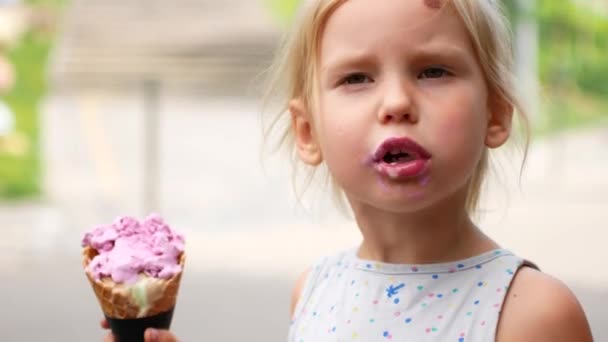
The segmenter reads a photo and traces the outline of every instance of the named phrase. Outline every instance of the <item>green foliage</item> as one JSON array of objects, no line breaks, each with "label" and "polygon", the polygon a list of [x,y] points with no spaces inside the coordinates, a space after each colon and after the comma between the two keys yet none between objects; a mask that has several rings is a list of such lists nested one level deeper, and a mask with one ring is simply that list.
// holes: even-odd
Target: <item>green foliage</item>
[{"label": "green foliage", "polygon": [[531,0],[503,0],[513,21],[520,17],[530,15],[537,20],[539,27],[539,75],[543,91],[543,112],[534,123],[536,132],[543,134],[606,121],[608,117],[608,13],[591,7],[595,3],[587,0],[536,0],[536,9],[531,13],[524,13],[518,5]]},{"label": "green foliage", "polygon": [[575,88],[569,89],[552,89],[550,94],[544,102],[544,113],[535,124],[534,129],[535,135],[540,136],[562,130],[579,128],[581,127],[608,123],[608,101],[598,96],[591,96]]},{"label": "green foliage", "polygon": [[301,0],[263,0],[266,2],[275,18],[283,25],[287,25],[291,22],[299,4]]},{"label": "green foliage", "polygon": [[61,8],[65,7],[68,3],[68,0],[25,0],[26,4],[35,6],[40,7]]},{"label": "green foliage", "polygon": [[544,104],[544,114],[536,128],[541,133],[573,128],[606,121],[608,115],[608,58],[608,16],[585,5],[578,4],[571,0],[538,0],[537,18],[540,31],[540,78],[547,95],[547,100]]},{"label": "green foliage", "polygon": [[608,58],[608,17],[588,7],[579,5],[570,0],[555,1],[551,0],[539,0],[538,15],[541,39],[540,60],[540,76],[543,83],[558,87],[567,88],[575,85],[583,91],[596,96],[608,96]]},{"label": "green foliage", "polygon": [[42,36],[38,37],[31,33],[26,35],[19,45],[10,52],[9,58],[15,65],[17,80],[14,88],[3,99],[16,114],[16,130],[26,137],[28,148],[25,154],[19,155],[10,154],[5,152],[0,152],[0,198],[19,198],[37,195],[40,191],[40,171],[39,132],[38,109],[39,103],[46,90],[44,76],[45,65],[50,46],[50,41]]},{"label": "green foliage", "polygon": [[[9,58],[15,67],[16,77],[15,87],[5,96],[1,100],[7,103],[16,116],[16,135],[22,146],[20,154],[6,149],[0,151],[0,198],[6,198],[10,199],[37,196],[41,189],[41,175],[39,121],[39,105],[46,92],[46,68],[47,58],[55,35],[55,27],[32,27],[22,38],[17,45],[7,52]],[[53,25],[61,10],[68,4],[69,0],[25,0],[24,2],[32,9],[49,16],[49,23]]]}]

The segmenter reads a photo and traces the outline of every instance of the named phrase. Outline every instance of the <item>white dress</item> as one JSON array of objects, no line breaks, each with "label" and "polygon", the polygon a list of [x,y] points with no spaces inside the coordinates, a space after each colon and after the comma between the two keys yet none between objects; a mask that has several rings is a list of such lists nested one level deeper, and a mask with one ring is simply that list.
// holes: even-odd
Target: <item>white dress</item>
[{"label": "white dress", "polygon": [[516,272],[524,265],[536,267],[504,249],[498,249],[463,260],[447,263],[414,265],[371,262],[357,257],[356,248],[331,257],[327,257],[314,266],[308,277],[295,310],[289,331],[289,342],[405,341],[478,342],[494,341],[499,317],[506,293]]}]

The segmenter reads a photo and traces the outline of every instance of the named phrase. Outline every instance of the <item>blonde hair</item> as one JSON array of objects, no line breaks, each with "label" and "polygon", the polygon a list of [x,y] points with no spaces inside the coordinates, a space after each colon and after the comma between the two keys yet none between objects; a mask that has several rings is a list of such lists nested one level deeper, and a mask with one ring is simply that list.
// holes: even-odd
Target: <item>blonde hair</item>
[{"label": "blonde hair", "polygon": [[[292,159],[294,181],[303,165],[306,172],[305,189],[314,177],[316,168],[306,167],[297,158],[288,108],[290,99],[301,99],[308,108],[314,108],[316,104],[316,82],[320,44],[324,27],[332,13],[347,0],[304,0],[305,5],[293,30],[286,35],[271,67],[265,94],[265,109],[278,98],[279,109],[275,111],[266,111],[263,120],[264,135],[268,141],[271,136],[277,139],[276,149],[286,148]],[[495,102],[509,104],[518,115],[524,131],[525,141],[523,166],[529,139],[529,125],[523,104],[516,93],[513,69],[513,57],[510,27],[499,0],[445,0],[453,6],[468,31],[478,62],[483,72],[489,92]],[[477,210],[482,186],[489,168],[489,157],[487,147],[472,176],[465,205],[470,214]],[[342,198],[342,193],[334,182],[330,182],[335,194]]]}]

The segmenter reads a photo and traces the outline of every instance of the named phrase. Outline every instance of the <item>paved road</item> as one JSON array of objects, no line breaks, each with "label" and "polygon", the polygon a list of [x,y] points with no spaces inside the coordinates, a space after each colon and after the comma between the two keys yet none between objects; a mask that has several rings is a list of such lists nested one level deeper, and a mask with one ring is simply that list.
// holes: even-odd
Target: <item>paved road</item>
[{"label": "paved road", "polygon": [[[357,243],[359,236],[350,221],[328,211],[299,209],[291,197],[289,177],[285,165],[271,159],[263,172],[259,162],[259,128],[255,102],[243,99],[198,97],[174,94],[162,98],[160,210],[167,219],[188,235],[189,263],[173,328],[187,341],[284,340],[289,290],[297,274],[319,255]],[[96,325],[100,313],[80,268],[79,241],[81,234],[95,224],[108,221],[121,214],[143,215],[142,169],[142,100],[138,93],[115,94],[92,92],[51,98],[45,108],[43,119],[47,196],[39,202],[0,205],[3,238],[0,242],[0,273],[5,281],[0,284],[0,301],[8,310],[0,310],[0,339],[6,341],[68,341],[95,340],[100,334]],[[486,215],[480,220],[487,232],[512,250],[536,262],[546,271],[562,279],[573,288],[587,311],[597,340],[608,340],[608,325],[605,309],[608,305],[607,230],[608,181],[604,176],[608,171],[608,126],[537,141],[532,148],[522,192],[513,191],[514,166],[502,165],[505,192],[493,180]]]}]

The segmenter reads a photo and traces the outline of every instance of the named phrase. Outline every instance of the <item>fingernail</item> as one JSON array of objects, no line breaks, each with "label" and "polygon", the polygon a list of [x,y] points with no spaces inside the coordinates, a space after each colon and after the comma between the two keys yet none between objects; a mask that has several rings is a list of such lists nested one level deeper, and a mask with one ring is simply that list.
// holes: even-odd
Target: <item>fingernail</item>
[{"label": "fingernail", "polygon": [[156,342],[159,341],[159,334],[158,330],[154,329],[148,329],[148,337],[151,339],[148,341],[152,342]]}]

